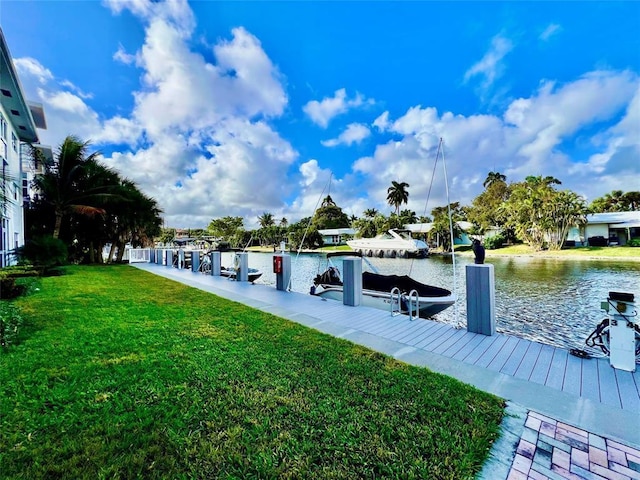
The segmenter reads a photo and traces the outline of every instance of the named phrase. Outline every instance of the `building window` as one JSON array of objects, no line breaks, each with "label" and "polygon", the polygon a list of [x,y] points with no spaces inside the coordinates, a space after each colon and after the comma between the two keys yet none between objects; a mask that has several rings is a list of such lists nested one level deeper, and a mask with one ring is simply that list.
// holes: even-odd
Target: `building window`
[{"label": "building window", "polygon": [[19,151],[18,150],[18,143],[17,138],[13,132],[12,131],[11,137],[12,147],[15,152]]},{"label": "building window", "polygon": [[6,139],[7,135],[7,122],[1,112],[0,115],[0,136],[2,139]]}]

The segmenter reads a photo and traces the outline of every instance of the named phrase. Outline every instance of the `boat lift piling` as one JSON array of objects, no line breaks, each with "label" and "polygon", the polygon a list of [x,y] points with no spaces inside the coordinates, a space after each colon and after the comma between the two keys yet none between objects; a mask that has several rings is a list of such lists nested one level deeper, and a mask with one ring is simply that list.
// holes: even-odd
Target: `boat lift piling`
[{"label": "boat lift piling", "polygon": [[273,259],[273,271],[276,275],[276,288],[280,291],[287,291],[291,280],[291,255],[283,253],[274,254]]},{"label": "boat lift piling", "polygon": [[249,271],[248,262],[248,253],[244,252],[236,253],[234,261],[234,266],[236,270],[236,274],[235,279],[240,282],[248,282],[248,275]]},{"label": "boat lift piling", "polygon": [[343,261],[343,304],[351,306],[360,306],[362,299],[362,289],[363,285],[362,278],[362,257],[345,257]]}]

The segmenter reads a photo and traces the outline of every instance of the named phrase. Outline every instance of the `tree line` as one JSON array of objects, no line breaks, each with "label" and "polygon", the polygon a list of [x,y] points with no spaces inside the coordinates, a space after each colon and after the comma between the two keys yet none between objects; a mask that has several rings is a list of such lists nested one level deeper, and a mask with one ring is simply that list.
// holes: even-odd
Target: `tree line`
[{"label": "tree line", "polygon": [[46,159],[38,148],[31,147],[31,155],[34,162],[43,166],[43,173],[36,175],[32,185],[36,193],[25,208],[25,222],[26,242],[23,251],[28,256],[56,257],[60,260],[83,263],[103,263],[102,252],[106,244],[112,244],[108,259],[112,260],[117,250],[116,261],[121,261],[125,245],[129,244],[138,247],[151,245],[156,237],[160,235],[162,225],[161,210],[154,199],[144,194],[133,181],[123,177],[100,162],[98,152],[89,153],[89,143],[80,140],[74,136],[68,136],[58,148],[52,161]]},{"label": "tree line", "polygon": [[[484,190],[466,207],[457,202],[432,208],[430,217],[416,215],[414,211],[401,207],[408,202],[410,184],[393,180],[387,191],[387,202],[392,210],[387,216],[374,208],[366,209],[360,217],[347,215],[328,194],[313,215],[292,223],[285,218],[276,219],[272,213],[265,212],[257,218],[259,226],[257,230],[245,230],[242,217],[227,216],[213,219],[206,228],[193,230],[190,236],[223,240],[236,249],[251,245],[274,246],[285,240],[292,249],[321,247],[323,242],[319,230],[352,227],[358,237],[370,237],[407,224],[432,223],[426,239],[433,242],[435,238],[446,251],[450,248],[449,211],[453,221],[454,238],[463,233],[457,222],[466,221],[473,225],[466,233],[481,237],[492,231],[500,234],[485,239],[486,243],[524,242],[536,249],[561,249],[570,227],[584,225],[588,213],[640,210],[640,192],[613,191],[587,205],[585,199],[572,191],[558,189],[562,182],[554,177],[530,176],[519,182],[507,183],[507,177],[499,172],[489,172],[483,184]],[[38,149],[32,147],[33,160],[43,165],[45,171],[34,178],[33,186],[38,193],[25,207],[26,242],[25,249],[48,250],[47,256],[58,255],[74,262],[102,263],[102,252],[106,244],[112,245],[108,259],[121,260],[126,243],[136,247],[147,246],[159,241],[168,243],[175,239],[175,229],[162,229],[161,210],[156,201],[141,192],[137,185],[101,163],[99,152],[89,153],[89,143],[70,135],[60,145],[52,161],[47,161]]]}]

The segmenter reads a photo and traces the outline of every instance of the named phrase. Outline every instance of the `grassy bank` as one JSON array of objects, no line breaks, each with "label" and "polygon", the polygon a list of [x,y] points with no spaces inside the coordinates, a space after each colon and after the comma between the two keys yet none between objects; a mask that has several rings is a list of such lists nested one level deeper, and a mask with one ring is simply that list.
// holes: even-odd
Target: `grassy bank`
[{"label": "grassy bank", "polygon": [[369,350],[227,300],[125,266],[69,268],[67,275],[42,279],[40,291],[18,301],[26,323],[17,344],[0,354],[0,476],[4,478],[380,478],[474,478],[496,437],[503,410],[501,400],[446,377],[406,365]]},{"label": "grassy bank", "polygon": [[[612,247],[575,247],[559,250],[553,250],[533,251],[528,245],[519,244],[492,250],[486,250],[486,256],[526,256],[542,258],[587,259],[611,259],[635,261],[640,261],[640,248],[620,246]],[[456,247],[456,252],[473,255],[469,246]]]}]

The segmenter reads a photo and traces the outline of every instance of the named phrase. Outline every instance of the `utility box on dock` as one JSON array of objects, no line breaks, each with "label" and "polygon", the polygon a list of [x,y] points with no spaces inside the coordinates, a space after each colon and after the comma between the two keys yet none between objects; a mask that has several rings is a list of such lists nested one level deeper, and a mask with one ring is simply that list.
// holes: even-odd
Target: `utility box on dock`
[{"label": "utility box on dock", "polygon": [[346,257],[343,261],[343,304],[351,306],[360,306],[362,299],[362,258],[358,257]]},{"label": "utility box on dock", "polygon": [[474,264],[466,266],[466,285],[467,307],[467,330],[473,333],[477,333],[489,336],[494,335],[496,331],[495,306],[495,291],[494,268],[493,264]]},{"label": "utility box on dock", "polygon": [[613,315],[610,320],[609,337],[610,365],[614,368],[635,373],[636,367],[636,328],[637,312],[633,294],[616,292],[609,292],[606,310]]},{"label": "utility box on dock", "polygon": [[291,259],[290,255],[282,253],[283,254],[277,254],[273,256],[273,270],[276,275],[276,286],[277,290],[282,291],[286,291],[289,287],[291,276]]}]

